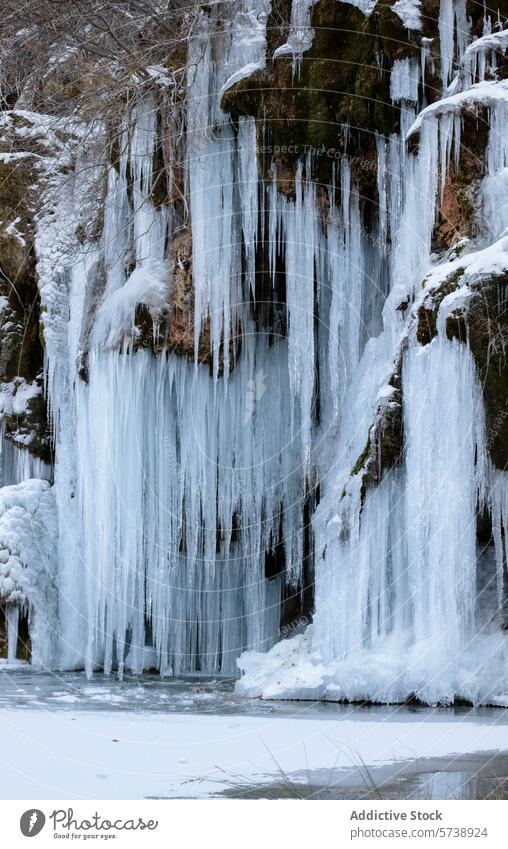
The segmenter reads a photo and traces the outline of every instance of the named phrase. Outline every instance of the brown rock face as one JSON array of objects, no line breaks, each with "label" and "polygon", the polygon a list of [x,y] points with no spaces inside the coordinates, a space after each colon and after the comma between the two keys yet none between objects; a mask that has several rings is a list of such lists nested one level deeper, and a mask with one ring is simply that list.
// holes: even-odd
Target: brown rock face
[{"label": "brown rock face", "polygon": [[[194,360],[194,292],[192,270],[192,234],[189,226],[174,237],[172,244],[173,275],[170,298],[166,309],[161,315],[159,321],[155,324],[147,308],[143,304],[138,305],[136,312],[136,321],[137,335],[133,344],[133,351],[148,347],[155,355],[167,351]],[[205,320],[201,328],[198,350],[198,363],[212,366],[213,360],[209,321]],[[231,369],[240,352],[240,331],[231,339],[229,363]],[[219,352],[219,374],[223,372],[223,355]]]},{"label": "brown rock face", "polygon": [[471,238],[475,235],[475,212],[478,208],[476,197],[479,184],[485,173],[485,150],[488,139],[488,116],[482,108],[468,108],[463,111],[460,153],[458,163],[451,162],[448,172],[442,197],[439,206],[436,224],[433,235],[433,249],[437,252],[446,251],[462,237]]},{"label": "brown rock face", "polygon": [[449,249],[462,237],[470,238],[472,234],[473,200],[473,190],[471,186],[464,186],[457,178],[453,171],[447,177],[438,213],[438,219],[434,233],[433,246],[435,250],[441,251]]},{"label": "brown rock face", "polygon": [[[192,275],[192,237],[190,229],[186,229],[174,239],[173,248],[174,274],[168,317],[167,340],[167,348],[179,355],[194,359],[194,293]],[[209,326],[203,328],[200,336],[198,356],[200,362],[208,362],[211,357],[210,331]]]},{"label": "brown rock face", "polygon": [[[45,400],[43,394],[43,347],[40,335],[40,299],[37,285],[30,211],[28,207],[29,187],[35,179],[33,168],[34,157],[27,156],[12,163],[8,160],[0,163],[0,182],[2,189],[0,213],[0,295],[2,302],[0,317],[0,387],[7,403],[3,418],[5,438],[49,463],[51,452],[51,443]],[[21,404],[21,396],[25,393],[30,396],[25,404]]]}]

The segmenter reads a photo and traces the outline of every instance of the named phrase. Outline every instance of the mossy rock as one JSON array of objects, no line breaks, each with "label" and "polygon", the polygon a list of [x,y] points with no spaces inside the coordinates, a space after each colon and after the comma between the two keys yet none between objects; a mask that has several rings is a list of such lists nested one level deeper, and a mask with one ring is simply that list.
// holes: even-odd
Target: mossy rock
[{"label": "mossy rock", "polygon": [[508,279],[506,271],[504,274],[491,276],[477,283],[468,304],[465,316],[468,342],[476,363],[484,397],[487,438],[487,447],[492,461],[497,468],[504,470],[508,469]]},{"label": "mossy rock", "polygon": [[[482,388],[485,410],[487,449],[492,461],[497,468],[504,470],[508,468],[508,273],[483,276],[479,281],[469,282],[468,287],[471,293],[464,306],[454,310],[446,317],[445,330],[447,338],[468,344],[474,358]],[[417,337],[421,344],[428,344],[437,333],[436,326],[437,314],[444,297],[456,289],[465,269],[458,269],[439,288],[432,292],[424,304],[425,315],[418,313]]]},{"label": "mossy rock", "polygon": [[437,335],[437,317],[439,309],[443,300],[458,288],[459,282],[464,273],[463,267],[457,269],[447,277],[445,281],[438,287],[431,289],[418,309],[416,315],[416,338],[420,345],[424,346],[430,343]]},{"label": "mossy rock", "polygon": [[394,60],[410,56],[419,57],[419,47],[388,3],[379,3],[368,18],[355,6],[330,0],[321,0],[311,8],[311,24],[315,33],[312,46],[303,56],[299,73],[294,79],[292,57],[286,55],[273,60],[273,32],[268,55],[267,67],[238,82],[224,93],[220,106],[235,118],[241,115],[253,115],[266,130],[262,167],[266,174],[272,158],[281,154],[292,166],[308,149],[315,152],[315,177],[323,182],[329,182],[337,153],[344,152],[344,126],[348,125],[348,153],[375,151],[375,133],[388,134],[398,129],[399,110],[392,105],[389,94],[391,66]]},{"label": "mossy rock", "polygon": [[467,323],[464,315],[460,310],[456,310],[446,317],[445,328],[447,338],[451,341],[455,339],[461,342],[467,342]]},{"label": "mossy rock", "polygon": [[[392,394],[380,402],[377,407],[373,423],[370,428],[366,444],[351,470],[351,477],[361,475],[361,502],[364,502],[368,489],[379,485],[385,473],[395,468],[401,463],[403,455],[403,422],[402,389],[400,374],[402,363],[401,356],[397,361],[389,382],[392,389]],[[342,498],[347,493],[345,489]]]}]

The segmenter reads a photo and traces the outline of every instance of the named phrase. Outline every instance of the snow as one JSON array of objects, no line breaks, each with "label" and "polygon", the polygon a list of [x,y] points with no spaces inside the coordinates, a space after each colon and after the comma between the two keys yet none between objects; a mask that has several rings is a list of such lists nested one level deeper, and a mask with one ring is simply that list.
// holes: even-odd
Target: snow
[{"label": "snow", "polygon": [[168,308],[171,276],[171,266],[166,262],[149,258],[137,266],[121,288],[115,290],[108,295],[98,309],[93,332],[93,344],[107,349],[117,348],[129,333],[134,334],[134,323],[136,307],[141,304],[147,307],[155,325],[163,310]]},{"label": "snow", "polygon": [[22,234],[19,230],[17,226],[21,221],[21,219],[18,215],[5,229],[5,233],[10,236],[13,236],[16,240],[22,247],[26,247],[26,241]]},{"label": "snow", "polygon": [[508,48],[508,29],[493,33],[488,33],[477,39],[467,46],[461,57],[458,73],[448,89],[448,94],[453,94],[457,91],[464,91],[476,82],[483,82],[487,77],[495,76],[498,66],[499,58],[505,55]]},{"label": "snow", "polygon": [[392,8],[402,21],[406,28],[412,30],[420,30],[422,25],[421,20],[421,4],[420,0],[397,0],[397,1]]},{"label": "snow", "polygon": [[175,85],[175,79],[168,72],[168,70],[161,65],[153,65],[146,68],[146,72],[153,80],[157,84],[164,88],[173,88]]},{"label": "snow", "polygon": [[29,110],[17,109],[3,112],[0,116],[0,128],[9,134],[14,133],[16,141],[28,146],[28,151],[15,151],[4,153],[0,155],[8,158],[22,158],[27,155],[38,157],[42,156],[39,152],[35,154],[30,151],[29,142],[36,141],[37,145],[47,149],[49,157],[53,157],[56,151],[62,152],[65,146],[63,139],[65,137],[76,143],[84,128],[77,119],[73,117],[60,118]]},{"label": "snow", "polygon": [[[237,661],[245,674],[237,685],[236,692],[251,698],[323,700],[332,702],[345,701],[371,701],[383,703],[397,703],[416,693],[427,703],[456,696],[479,704],[486,703],[499,706],[508,706],[508,694],[506,638],[499,634],[486,636],[474,641],[469,648],[451,662],[440,667],[436,662],[436,645],[432,643],[414,650],[404,641],[387,642],[385,649],[374,652],[360,649],[352,656],[329,664],[323,662],[318,652],[312,649],[313,631],[307,628],[307,633],[279,643],[267,654],[246,653]],[[458,663],[452,672],[450,663]]]},{"label": "snow", "polygon": [[233,788],[282,785],[281,769],[292,780],[297,776],[325,775],[324,783],[345,774],[351,784],[362,786],[355,764],[362,763],[370,768],[394,763],[395,773],[416,758],[456,757],[465,752],[490,753],[508,748],[508,731],[502,715],[486,722],[428,714],[416,721],[401,721],[396,714],[384,718],[380,734],[380,722],[367,718],[340,719],[274,718],[177,714],[166,716],[140,712],[134,714],[79,712],[68,707],[65,713],[45,710],[0,710],[0,720],[4,733],[1,758],[0,791],[3,799],[70,799],[211,798]]},{"label": "snow", "polygon": [[238,70],[227,79],[222,88],[222,94],[227,91],[237,83],[249,77],[259,70],[263,69],[265,65],[265,61],[259,61],[257,62],[249,63]]},{"label": "snow", "polygon": [[422,110],[407,132],[408,139],[420,131],[424,123],[433,118],[451,115],[459,115],[464,108],[481,106],[492,108],[508,102],[508,81],[503,80],[499,82],[491,81],[485,81],[476,84],[467,90],[446,97],[431,104]]},{"label": "snow", "polygon": [[7,152],[3,151],[5,152],[0,152],[0,159],[3,163],[8,164],[24,159],[29,158],[35,158],[39,155],[34,153],[28,152]]},{"label": "snow", "polygon": [[0,415],[8,416],[17,415],[21,415],[27,411],[29,405],[29,401],[41,394],[42,390],[41,385],[37,382],[27,382],[23,377],[16,377],[12,382],[6,383],[0,385]]}]

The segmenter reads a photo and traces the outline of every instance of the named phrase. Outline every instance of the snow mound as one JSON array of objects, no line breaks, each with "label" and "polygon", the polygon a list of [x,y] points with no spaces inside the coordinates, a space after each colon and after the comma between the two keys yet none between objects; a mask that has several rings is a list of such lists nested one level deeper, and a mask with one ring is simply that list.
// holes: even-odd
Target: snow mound
[{"label": "snow mound", "polygon": [[387,643],[383,651],[359,650],[352,656],[325,665],[319,653],[313,650],[313,626],[309,626],[304,634],[279,642],[268,653],[246,652],[236,661],[243,677],[236,683],[235,692],[252,698],[339,701],[369,701],[381,703],[400,703],[415,695],[428,704],[451,703],[455,697],[477,704],[508,706],[508,640],[502,632],[479,636],[459,655],[453,668],[445,662],[441,668],[436,667],[435,649],[430,643],[410,647],[396,640]]},{"label": "snow mound", "polygon": [[93,341],[96,346],[111,349],[120,345],[126,334],[133,333],[136,307],[140,305],[147,307],[155,324],[164,308],[168,306],[171,274],[171,268],[169,263],[149,258],[136,267],[124,285],[107,296],[98,310],[93,333]]}]

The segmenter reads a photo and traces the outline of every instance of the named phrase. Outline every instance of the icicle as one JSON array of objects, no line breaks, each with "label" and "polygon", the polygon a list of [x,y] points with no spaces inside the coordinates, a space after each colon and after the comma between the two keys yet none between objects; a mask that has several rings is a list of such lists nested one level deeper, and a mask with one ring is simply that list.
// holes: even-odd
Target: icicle
[{"label": "icicle", "polygon": [[206,28],[192,49],[196,51],[197,65],[189,75],[187,148],[193,252],[194,318],[194,341],[196,366],[198,361],[199,338],[204,320],[210,318],[211,342],[214,373],[216,380],[219,372],[219,355],[223,354],[223,373],[228,375],[230,339],[236,328],[238,308],[242,301],[241,247],[240,222],[234,208],[235,184],[237,180],[235,153],[236,140],[231,126],[224,116],[220,127],[213,128],[217,109],[215,101],[219,81],[215,78],[211,52],[211,42]]},{"label": "icicle", "polygon": [[508,473],[496,469],[491,466],[489,478],[489,500],[492,518],[492,531],[495,549],[497,594],[499,611],[504,620],[500,623],[506,628],[508,624],[507,576],[508,570]]},{"label": "icicle", "polygon": [[17,654],[18,634],[19,613],[20,613],[18,605],[10,604],[6,608],[7,631],[8,639],[8,661],[12,662],[16,661]]},{"label": "icicle", "polygon": [[420,81],[420,64],[415,60],[406,58],[402,60],[395,60],[392,67],[390,78],[390,95],[392,102],[397,103],[401,101],[418,102],[418,98]]},{"label": "icicle", "polygon": [[459,75],[457,86],[457,91],[465,91],[474,84],[495,76],[498,67],[499,57],[505,55],[508,48],[508,30],[490,34],[489,30],[480,38],[472,42],[465,50],[461,57]]},{"label": "icicle", "polygon": [[376,135],[377,164],[378,162],[377,173],[378,207],[378,229],[381,253],[384,255],[386,251],[387,239],[388,211],[387,191],[388,187],[389,177],[387,173],[387,146],[385,140],[381,136]]},{"label": "icicle", "polygon": [[[412,288],[420,283],[430,265],[431,241],[436,211],[439,138],[439,125],[437,120],[431,118],[423,122],[421,129],[417,156],[408,155],[404,157],[402,164],[401,186],[402,200],[400,213],[392,209],[392,242],[394,246],[392,288],[389,307],[396,307]],[[392,331],[396,332],[398,328],[396,311],[391,314],[385,309],[385,321],[391,325]],[[397,157],[397,147],[392,152]]]},{"label": "icicle", "polygon": [[291,11],[290,30],[287,42],[275,51],[273,57],[274,59],[287,54],[291,54],[293,58],[293,78],[298,77],[304,52],[311,47],[314,36],[314,32],[311,26],[311,8],[315,0],[292,0]]},{"label": "icicle", "polygon": [[454,118],[453,114],[443,114],[439,120],[439,165],[440,185],[441,199],[442,199],[445,187],[447,176],[453,137],[454,123]]},{"label": "icicle", "polygon": [[[474,477],[475,456],[484,454],[484,428],[474,425],[482,408],[481,391],[476,379],[472,357],[467,346],[438,337],[428,347],[410,350],[404,373],[405,423],[407,454],[408,561],[410,572],[410,583],[413,589],[415,640],[429,641],[430,651],[458,653],[467,638],[471,636],[474,623],[475,598],[477,485]],[[438,418],[429,426],[427,414],[431,409]],[[439,427],[439,421],[446,422],[446,427]]]},{"label": "icicle", "polygon": [[420,71],[423,91],[425,91],[425,84],[427,65],[431,60],[432,71],[434,70],[433,63],[431,59],[431,47],[433,39],[422,36],[421,44]]},{"label": "icicle", "polygon": [[444,90],[446,89],[451,78],[453,62],[456,54],[459,60],[466,48],[469,38],[469,25],[466,12],[466,0],[441,0],[438,26],[440,39],[441,61],[441,77]]},{"label": "icicle", "polygon": [[[280,579],[264,580],[264,555],[278,538],[281,513],[290,532],[285,538],[286,558],[290,563],[292,547],[301,548],[301,451],[298,442],[288,444],[290,400],[285,345],[264,351],[246,340],[242,357],[230,379],[228,392],[224,380],[215,385],[203,366],[195,373],[192,365],[174,356],[154,358],[148,353],[93,355],[88,386],[80,390],[79,474],[85,525],[89,636],[87,667],[90,672],[97,662],[107,670],[126,665],[138,673],[148,664],[167,672],[196,669],[234,673],[236,657],[244,647],[268,648],[275,640],[280,596]],[[145,633],[145,619],[150,622],[149,639]],[[100,414],[101,428],[95,425]]]},{"label": "icicle", "polygon": [[500,101],[489,110],[489,139],[486,152],[487,158],[487,174],[482,183],[484,222],[491,240],[497,240],[508,226],[508,142],[506,130],[508,119],[508,104]]},{"label": "icicle", "polygon": [[328,245],[327,258],[329,270],[328,284],[331,291],[329,345],[329,359],[330,391],[335,417],[343,401],[343,393],[359,360],[360,350],[362,315],[362,305],[364,300],[365,260],[361,238],[362,230],[360,220],[359,197],[352,185],[351,167],[347,158],[343,157],[341,165],[341,200],[340,219],[342,227],[332,222],[328,229]]},{"label": "icicle", "polygon": [[238,137],[240,179],[239,188],[242,211],[242,225],[246,257],[246,271],[248,284],[253,295],[255,290],[255,253],[258,223],[258,174],[256,144],[256,124],[253,118],[240,117]]},{"label": "icicle", "polygon": [[459,61],[465,51],[470,38],[470,23],[467,14],[467,5],[466,0],[454,0],[455,32],[456,36],[456,55]]},{"label": "icicle", "polygon": [[314,290],[316,243],[315,189],[313,183],[303,181],[303,166],[301,161],[297,168],[295,180],[296,199],[294,204],[288,203],[283,214],[286,252],[286,294],[289,329],[288,334],[288,351],[290,384],[292,392],[300,403],[300,419],[301,435],[306,469],[310,461],[312,417],[312,406],[315,376],[314,371]]},{"label": "icicle", "polygon": [[453,0],[440,0],[440,6],[438,27],[439,31],[441,60],[441,77],[443,88],[446,88],[450,80],[452,69],[454,46],[454,19]]}]

